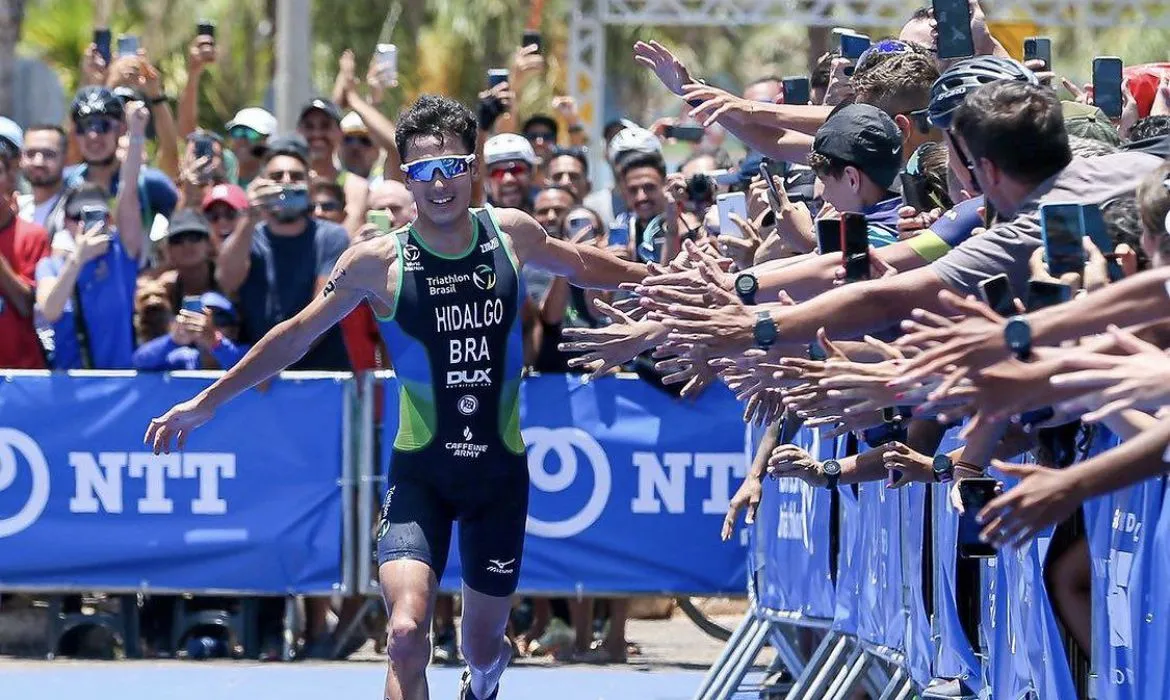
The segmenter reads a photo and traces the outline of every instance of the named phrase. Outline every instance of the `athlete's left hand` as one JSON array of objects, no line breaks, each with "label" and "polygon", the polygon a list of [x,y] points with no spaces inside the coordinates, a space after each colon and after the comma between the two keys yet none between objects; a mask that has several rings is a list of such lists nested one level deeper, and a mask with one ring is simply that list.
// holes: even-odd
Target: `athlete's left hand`
[{"label": "athlete's left hand", "polygon": [[214,415],[214,410],[204,406],[198,396],[190,400],[177,404],[162,416],[152,420],[144,437],[144,443],[152,447],[154,454],[169,453],[172,439],[177,439],[177,449],[182,450],[190,433],[195,429],[209,421]]}]

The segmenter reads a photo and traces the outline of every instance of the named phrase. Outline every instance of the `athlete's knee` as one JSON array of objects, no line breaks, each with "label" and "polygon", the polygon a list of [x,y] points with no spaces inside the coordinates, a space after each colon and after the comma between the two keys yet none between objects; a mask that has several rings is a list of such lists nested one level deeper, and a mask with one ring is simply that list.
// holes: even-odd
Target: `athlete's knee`
[{"label": "athlete's knee", "polygon": [[430,636],[426,625],[410,617],[397,617],[391,616],[387,638],[387,653],[391,663],[396,666],[408,668],[413,667],[425,667],[430,655]]},{"label": "athlete's knee", "polygon": [[461,646],[461,653],[470,667],[482,671],[486,671],[497,665],[501,658],[506,652],[507,641],[505,635],[495,630],[473,631],[464,630]]}]

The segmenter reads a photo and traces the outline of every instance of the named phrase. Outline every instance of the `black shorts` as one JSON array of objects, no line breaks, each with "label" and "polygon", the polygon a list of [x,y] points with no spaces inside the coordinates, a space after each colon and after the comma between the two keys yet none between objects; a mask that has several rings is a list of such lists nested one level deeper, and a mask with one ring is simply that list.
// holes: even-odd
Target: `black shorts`
[{"label": "black shorts", "polygon": [[377,559],[379,567],[387,561],[410,559],[428,563],[439,580],[443,576],[450,547],[453,523],[459,522],[459,548],[463,579],[468,587],[486,595],[505,597],[515,592],[519,578],[527,516],[529,483],[527,465],[524,456],[509,455],[499,458],[516,462],[502,471],[498,462],[490,468],[491,477],[477,475],[473,469],[460,468],[457,474],[439,475],[445,465],[432,461],[427,472],[414,468],[398,468],[404,466],[397,455],[389,486],[382,505],[377,534]]}]

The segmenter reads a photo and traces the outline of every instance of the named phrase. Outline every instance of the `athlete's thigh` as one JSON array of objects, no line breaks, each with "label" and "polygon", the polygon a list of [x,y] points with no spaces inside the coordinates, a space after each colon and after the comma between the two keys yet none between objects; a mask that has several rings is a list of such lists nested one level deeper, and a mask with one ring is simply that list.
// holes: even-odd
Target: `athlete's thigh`
[{"label": "athlete's thigh", "polygon": [[449,556],[452,528],[456,513],[454,506],[435,485],[424,479],[391,475],[391,483],[382,504],[377,533],[377,560],[380,572],[384,571],[387,563],[402,561],[420,562],[430,568],[436,580],[441,580]]},{"label": "athlete's thigh", "polygon": [[463,577],[466,587],[488,596],[499,597],[509,596],[516,590],[522,561],[529,492],[527,465],[523,457],[519,457],[514,469],[509,469],[506,476],[493,476],[478,483],[465,483],[459,511],[459,546]]}]

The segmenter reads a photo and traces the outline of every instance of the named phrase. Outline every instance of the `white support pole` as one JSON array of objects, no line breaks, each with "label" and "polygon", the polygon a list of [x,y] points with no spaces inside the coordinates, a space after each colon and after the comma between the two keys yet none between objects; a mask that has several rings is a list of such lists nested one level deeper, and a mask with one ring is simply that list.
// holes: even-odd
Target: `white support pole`
[{"label": "white support pole", "polygon": [[275,113],[281,134],[291,133],[295,128],[300,108],[312,98],[312,91],[310,65],[311,29],[310,0],[279,0],[276,4],[276,48]]}]

